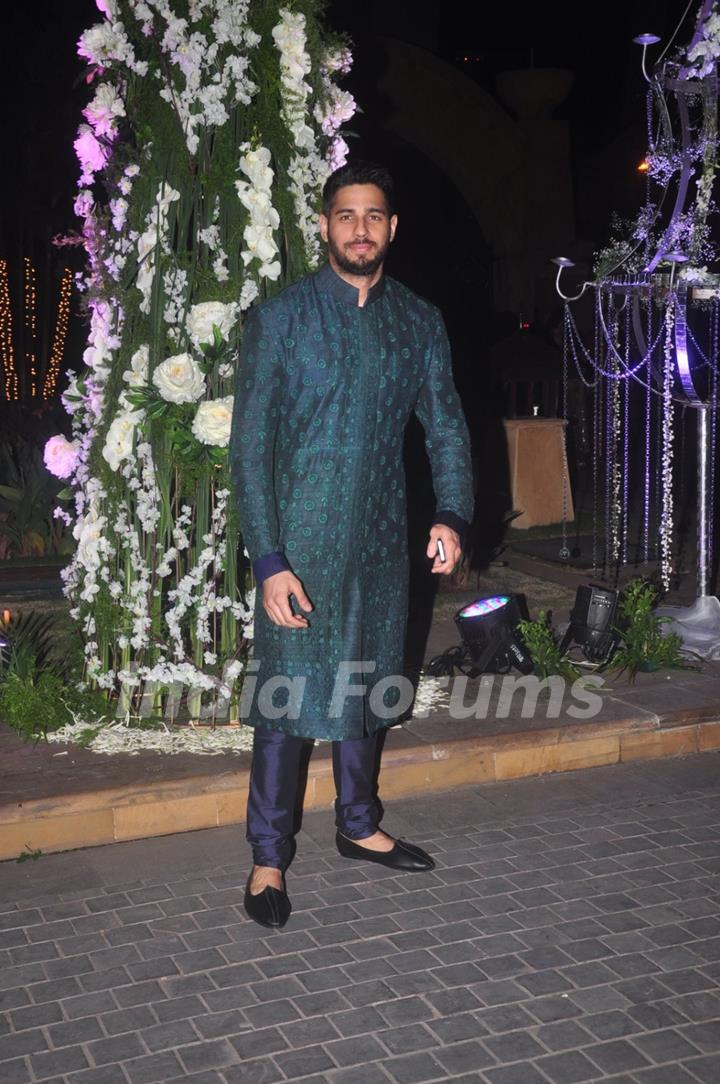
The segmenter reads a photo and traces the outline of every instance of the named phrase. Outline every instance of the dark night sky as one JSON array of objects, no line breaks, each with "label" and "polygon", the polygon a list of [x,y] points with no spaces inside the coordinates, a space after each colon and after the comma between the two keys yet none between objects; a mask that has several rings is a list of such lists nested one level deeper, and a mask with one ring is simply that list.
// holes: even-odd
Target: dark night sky
[{"label": "dark night sky", "polygon": [[[617,145],[622,159],[614,164],[606,186],[607,206],[578,209],[594,235],[620,200],[634,204],[637,187],[631,164],[643,150],[644,88],[639,73],[639,48],[631,44],[632,35],[651,28],[666,40],[689,5],[682,0],[636,0],[594,6],[563,2],[541,5],[471,5],[454,0],[332,0],[328,19],[339,29],[345,29],[360,42],[367,33],[381,33],[411,41],[456,64],[492,93],[495,75],[503,69],[529,66],[567,66],[575,72],[575,86],[563,110],[570,121],[574,152],[579,168],[592,168],[592,153]],[[10,0],[5,7],[1,65],[3,167],[0,173],[0,255],[10,255],[33,234],[39,244],[59,230],[76,226],[71,205],[77,171],[71,144],[87,94],[74,46],[82,29],[98,20],[94,0],[36,0],[31,4]],[[677,41],[688,41],[698,4],[693,2]],[[373,79],[367,71],[350,76],[352,80]],[[372,126],[373,116],[367,113],[361,123]],[[480,58],[463,64],[463,55]]]}]

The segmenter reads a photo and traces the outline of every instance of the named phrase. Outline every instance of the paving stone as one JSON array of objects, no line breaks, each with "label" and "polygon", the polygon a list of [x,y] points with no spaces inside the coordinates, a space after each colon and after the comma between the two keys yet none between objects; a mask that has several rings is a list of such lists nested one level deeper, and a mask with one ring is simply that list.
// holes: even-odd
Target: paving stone
[{"label": "paving stone", "polygon": [[105,1034],[98,1019],[94,1017],[87,1017],[62,1023],[48,1027],[47,1031],[53,1047],[70,1046],[91,1041],[97,1039],[103,1038]]},{"label": "paving stone", "polygon": [[263,1028],[273,1025],[285,1023],[299,1018],[300,1013],[290,1000],[283,999],[254,1006],[247,1007],[243,1013],[253,1026],[257,1028]]},{"label": "paving stone", "polygon": [[[562,1021],[557,1023],[545,1025],[536,1028],[534,1032],[535,1036],[541,1044],[551,1051],[555,1052],[585,1046],[592,1042],[592,1036],[582,1027],[574,1021]],[[585,1019],[582,1024],[587,1024]]]},{"label": "paving stone", "polygon": [[677,1064],[661,1066],[638,1071],[634,1074],[638,1084],[696,1084],[698,1078],[691,1075]]},{"label": "paving stone", "polygon": [[537,1060],[536,1065],[555,1084],[576,1084],[580,1082],[597,1080],[597,1068],[579,1051],[567,1051],[562,1053],[545,1056]]},{"label": "paving stone", "polygon": [[628,1041],[624,1039],[620,1039],[604,1043],[585,1048],[585,1053],[608,1075],[614,1073],[636,1069],[652,1064],[652,1059],[647,1057]]},{"label": "paving stone", "polygon": [[432,1056],[441,1064],[452,1079],[463,1073],[470,1072],[475,1073],[479,1070],[495,1064],[498,1060],[480,1041],[466,1041],[464,1042],[457,1042],[448,1047],[443,1047],[434,1051]]},{"label": "paving stone", "polygon": [[[343,1068],[332,1073],[332,1084],[388,1084],[389,1078],[380,1066],[372,1064],[366,1066]],[[326,1084],[328,1077],[303,1078],[302,1084]]]},{"label": "paving stone", "polygon": [[383,1067],[388,1074],[400,1084],[420,1084],[424,1081],[441,1078],[445,1075],[439,1063],[429,1053],[414,1053],[390,1059],[385,1062]]},{"label": "paving stone", "polygon": [[[111,1064],[70,1073],[63,1079],[71,1084],[126,1084],[127,1078],[124,1074],[121,1066]],[[43,1084],[53,1084],[53,1081],[44,1081]]]},{"label": "paving stone", "polygon": [[681,1034],[702,1052],[708,1052],[720,1051],[720,1019],[704,1023],[692,1025],[679,1029]]},{"label": "paving stone", "polygon": [[[305,832],[293,870],[300,907],[292,929],[261,935],[239,907],[245,862],[214,866],[209,854],[194,876],[180,877],[187,836],[162,842],[178,856],[166,884],[160,867],[151,883],[116,886],[93,873],[93,884],[59,893],[52,884],[21,905],[0,902],[0,1054],[6,1084],[248,1084],[295,1080],[308,1084],[397,1084],[448,1079],[474,1084],[574,1084],[716,1084],[720,1039],[720,862],[717,845],[720,793],[715,753],[696,760],[608,770],[486,787],[479,792],[398,803],[416,834],[439,858],[439,868],[420,884],[382,870],[362,871],[318,850],[333,835],[324,813],[307,815],[319,842]],[[132,844],[138,854],[159,844]],[[15,1046],[29,1035],[31,1050]]]},{"label": "paving stone", "polygon": [[528,1032],[516,1031],[511,1031],[500,1036],[488,1037],[483,1041],[485,1045],[499,1063],[507,1063],[522,1060],[529,1061],[545,1053],[543,1048]]},{"label": "paving stone", "polygon": [[334,1068],[334,1064],[322,1046],[311,1046],[299,1051],[280,1053],[274,1056],[275,1061],[286,1078],[294,1079],[312,1074],[325,1072]]},{"label": "paving stone", "polygon": [[592,1033],[598,1040],[605,1040],[617,1038],[637,1033],[642,1029],[642,1025],[631,1017],[628,1013],[615,1010],[605,1012],[595,1013],[582,1018],[582,1025]]},{"label": "paving stone", "polygon": [[123,1067],[132,1084],[155,1084],[159,1082],[168,1080],[182,1072],[182,1066],[174,1051],[166,1051],[126,1061]]},{"label": "paving stone", "polygon": [[31,1073],[28,1064],[24,1058],[16,1058],[4,1061],[2,1065],[3,1079],[3,1084],[28,1084],[31,1080]]},{"label": "paving stone", "polygon": [[668,1002],[653,1004],[644,1004],[627,1007],[627,1015],[636,1022],[642,1030],[655,1030],[685,1023],[683,1016]]},{"label": "paving stone", "polygon": [[90,1064],[82,1048],[78,1046],[72,1046],[50,1051],[43,1053],[31,1054],[29,1059],[34,1075],[38,1079],[58,1074],[67,1074],[74,1071],[88,1068]]},{"label": "paving stone", "polygon": [[220,1039],[179,1047],[176,1052],[186,1072],[190,1073],[229,1065],[237,1061],[237,1052],[227,1040]]},{"label": "paving stone", "polygon": [[687,1069],[693,1074],[696,1079],[704,1084],[717,1084],[718,1077],[717,1072],[718,1061],[716,1055],[707,1056],[689,1059],[686,1064]]},{"label": "paving stone", "polygon": [[[419,1024],[413,1024],[402,1027],[385,1029],[377,1037],[392,1055],[421,1051],[438,1045],[442,1041],[446,1041],[450,1037],[452,1042],[462,1038],[470,1037],[466,1034],[443,1035],[439,1032],[434,1035],[426,1026]],[[447,1021],[439,1021],[432,1024],[433,1030],[437,1031],[436,1025],[445,1023]]]},{"label": "paving stone", "polygon": [[484,1078],[492,1084],[547,1084],[548,1077],[544,1075],[535,1067],[529,1064],[520,1064],[512,1066],[507,1066],[494,1069],[486,1069],[483,1074]]}]

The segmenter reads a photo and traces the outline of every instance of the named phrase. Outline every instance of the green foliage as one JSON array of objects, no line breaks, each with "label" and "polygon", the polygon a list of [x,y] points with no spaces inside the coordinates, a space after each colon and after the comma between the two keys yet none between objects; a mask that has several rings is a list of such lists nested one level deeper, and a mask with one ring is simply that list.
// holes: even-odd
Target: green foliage
[{"label": "green foliage", "polygon": [[12,617],[8,624],[0,626],[0,684],[12,673],[25,680],[37,670],[49,670],[65,681],[69,678],[74,662],[66,642],[60,643],[56,620],[52,615],[35,612],[26,612]]},{"label": "green foliage", "polygon": [[100,693],[88,689],[80,690],[75,683],[67,683],[55,673],[48,671],[39,672],[34,666],[22,676],[16,672],[10,672],[0,687],[0,719],[27,738],[38,739],[75,721],[76,716],[91,721],[107,713],[107,702]]},{"label": "green foliage", "polygon": [[28,843],[25,848],[18,857],[16,861],[20,863],[28,861],[35,861],[43,855],[43,851],[40,849],[32,849]]},{"label": "green foliage", "polygon": [[0,477],[4,481],[0,488],[0,512],[5,514],[0,521],[0,535],[6,539],[13,556],[57,554],[71,552],[71,540],[66,537],[62,523],[53,519],[52,513],[60,484],[48,472],[44,466],[42,452],[38,445],[17,435],[0,443]]},{"label": "green foliage", "polygon": [[533,660],[536,676],[542,679],[555,675],[559,675],[569,681],[575,681],[580,675],[578,669],[564,656],[560,653],[557,639],[554,634],[549,614],[541,610],[536,620],[524,620],[519,623],[518,628],[525,644]]},{"label": "green foliage", "polygon": [[622,627],[617,630],[622,637],[622,642],[613,660],[612,669],[620,673],[627,671],[632,682],[639,671],[653,671],[662,668],[688,668],[688,657],[683,653],[681,638],[675,633],[664,634],[663,629],[670,619],[657,616],[654,612],[659,593],[655,585],[642,577],[630,582],[624,590],[619,609],[622,619]]}]

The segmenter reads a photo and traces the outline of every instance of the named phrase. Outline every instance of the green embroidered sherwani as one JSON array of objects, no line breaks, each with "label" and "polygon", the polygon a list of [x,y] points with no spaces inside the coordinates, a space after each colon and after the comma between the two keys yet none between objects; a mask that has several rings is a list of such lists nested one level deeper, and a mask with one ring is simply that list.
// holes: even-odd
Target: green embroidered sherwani
[{"label": "green embroidered sherwani", "polygon": [[[302,679],[293,687],[303,693],[290,698],[290,717],[266,718],[255,697],[246,722],[297,735],[339,740],[369,736],[398,718],[391,710],[398,693],[387,680],[375,693],[375,704],[386,689],[380,713],[368,702],[375,683],[402,674],[408,575],[405,478],[402,456],[404,428],[413,409],[424,427],[438,510],[436,521],[458,526],[472,518],[473,502],[468,430],[451,375],[449,344],[439,310],[387,275],[371,289],[365,307],[358,307],[358,291],[326,265],[250,312],[245,327],[235,394],[230,460],[242,535],[256,571],[269,554],[271,571],[290,566],[314,605],[307,628],[289,629],[271,623],[258,598],[253,632],[258,692],[272,676]],[[367,695],[348,695],[339,711],[333,693],[340,663],[354,663],[338,686],[366,684]],[[281,706],[288,694],[282,690],[272,702]]]}]

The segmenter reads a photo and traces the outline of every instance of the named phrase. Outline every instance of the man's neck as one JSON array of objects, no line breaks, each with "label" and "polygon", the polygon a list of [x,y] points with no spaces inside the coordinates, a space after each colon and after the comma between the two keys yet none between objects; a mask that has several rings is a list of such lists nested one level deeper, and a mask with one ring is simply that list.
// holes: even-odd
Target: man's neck
[{"label": "man's neck", "polygon": [[370,290],[379,282],[383,274],[383,264],[381,264],[371,276],[359,275],[354,275],[345,271],[338,266],[331,256],[329,256],[329,262],[331,267],[336,274],[346,282],[354,287],[358,290],[358,307],[364,307],[366,303]]}]

